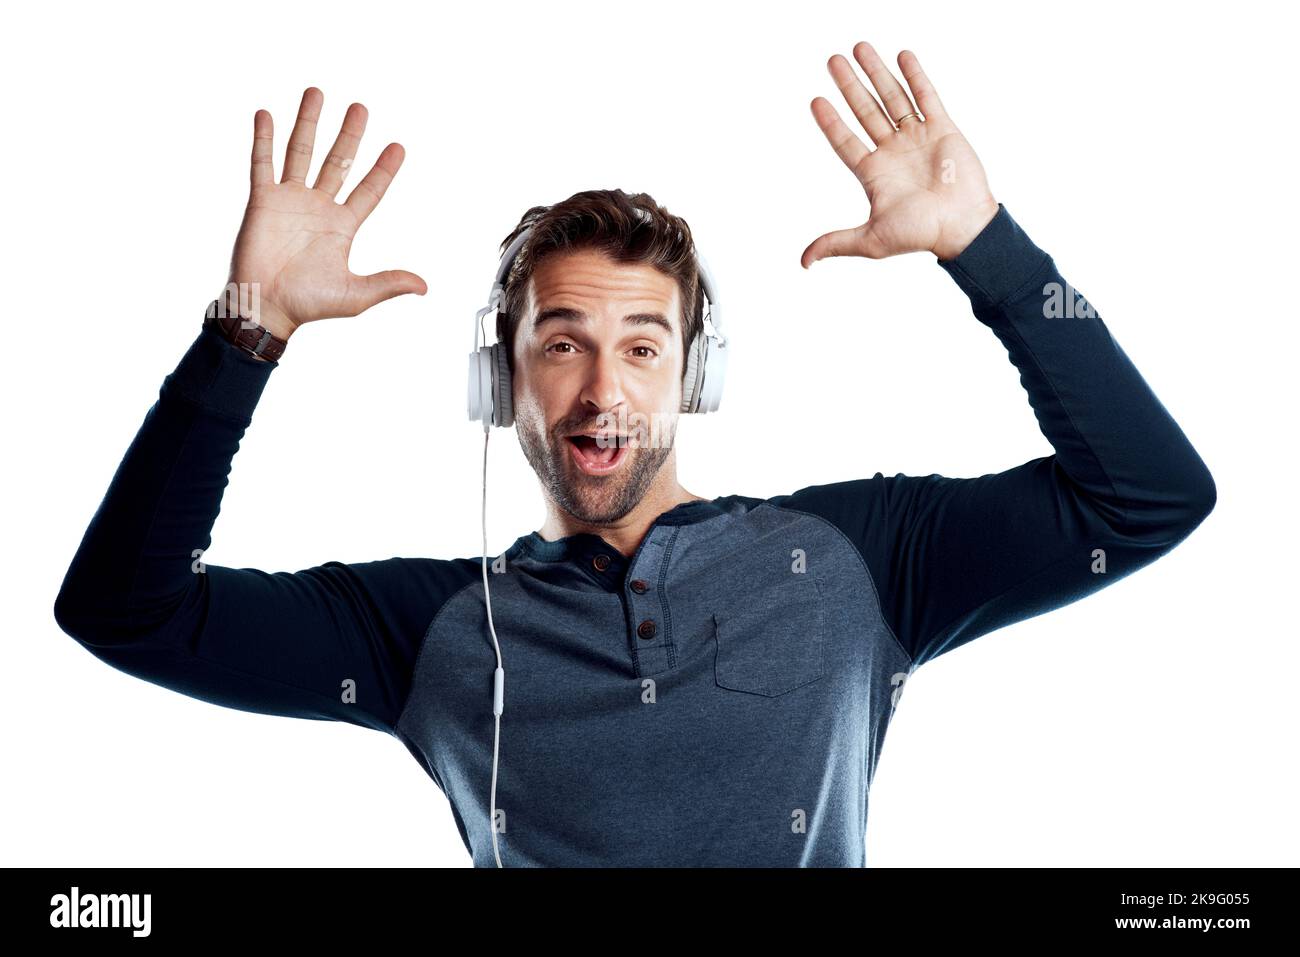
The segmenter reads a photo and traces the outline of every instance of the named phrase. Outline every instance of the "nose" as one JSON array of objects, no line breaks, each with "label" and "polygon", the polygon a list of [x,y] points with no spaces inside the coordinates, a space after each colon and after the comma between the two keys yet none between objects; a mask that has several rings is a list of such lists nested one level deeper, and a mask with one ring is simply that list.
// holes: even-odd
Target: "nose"
[{"label": "nose", "polygon": [[611,356],[600,350],[595,350],[591,361],[585,370],[585,380],[579,397],[584,406],[598,412],[611,411],[623,404],[625,397],[623,392],[621,370],[617,356]]}]

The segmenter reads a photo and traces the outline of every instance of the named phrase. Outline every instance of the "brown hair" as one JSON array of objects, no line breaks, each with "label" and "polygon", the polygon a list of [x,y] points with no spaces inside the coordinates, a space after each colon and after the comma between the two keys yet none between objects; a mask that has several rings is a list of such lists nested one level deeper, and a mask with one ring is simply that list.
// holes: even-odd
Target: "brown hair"
[{"label": "brown hair", "polygon": [[683,379],[686,371],[685,356],[703,324],[703,295],[700,287],[693,240],[687,221],[668,212],[647,193],[629,194],[620,189],[582,191],[550,206],[533,206],[501,244],[499,256],[526,227],[533,231],[520,249],[507,276],[497,316],[497,338],[506,345],[510,371],[515,370],[513,353],[516,331],[527,305],[527,283],[538,263],[551,253],[595,248],[619,262],[649,264],[677,280],[682,305]]}]

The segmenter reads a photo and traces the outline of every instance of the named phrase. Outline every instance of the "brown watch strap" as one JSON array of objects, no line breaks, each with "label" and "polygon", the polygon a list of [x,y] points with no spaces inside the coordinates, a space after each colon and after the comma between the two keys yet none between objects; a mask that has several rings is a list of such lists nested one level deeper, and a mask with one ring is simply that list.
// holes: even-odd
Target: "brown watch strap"
[{"label": "brown watch strap", "polygon": [[283,354],[287,345],[286,341],[275,336],[263,327],[237,315],[222,315],[220,299],[214,299],[208,306],[205,315],[204,326],[213,328],[226,340],[244,351],[268,361],[278,361]]}]

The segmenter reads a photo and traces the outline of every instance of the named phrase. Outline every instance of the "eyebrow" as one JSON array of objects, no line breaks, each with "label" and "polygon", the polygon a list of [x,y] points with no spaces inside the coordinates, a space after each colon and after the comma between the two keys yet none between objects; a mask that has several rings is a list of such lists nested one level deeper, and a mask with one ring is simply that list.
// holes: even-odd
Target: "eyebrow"
[{"label": "eyebrow", "polygon": [[[540,312],[534,321],[533,328],[537,328],[543,323],[551,319],[570,320],[585,323],[588,319],[587,314],[580,310],[567,307],[551,307]],[[632,313],[624,316],[624,322],[636,325],[652,324],[661,326],[664,330],[671,334],[673,330],[671,325],[662,313]]]}]

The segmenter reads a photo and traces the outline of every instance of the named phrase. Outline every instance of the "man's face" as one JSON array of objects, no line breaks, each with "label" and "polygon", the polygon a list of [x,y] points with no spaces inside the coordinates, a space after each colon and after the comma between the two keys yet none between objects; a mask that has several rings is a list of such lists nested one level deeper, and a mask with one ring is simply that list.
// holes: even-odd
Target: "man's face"
[{"label": "man's face", "polygon": [[[683,361],[680,324],[680,294],[676,280],[650,265],[618,263],[597,250],[584,249],[550,254],[533,270],[527,307],[516,331],[514,389],[516,427],[525,456],[556,503],[579,520],[594,524],[613,522],[630,512],[641,500],[671,451],[681,397]],[[613,449],[599,449],[595,442],[570,439],[574,433],[600,431],[630,436]],[[608,463],[586,460],[585,453],[614,454]]]}]

